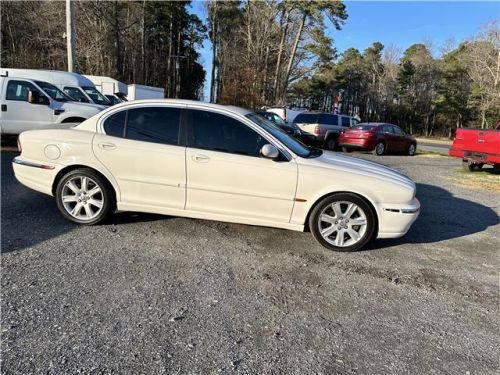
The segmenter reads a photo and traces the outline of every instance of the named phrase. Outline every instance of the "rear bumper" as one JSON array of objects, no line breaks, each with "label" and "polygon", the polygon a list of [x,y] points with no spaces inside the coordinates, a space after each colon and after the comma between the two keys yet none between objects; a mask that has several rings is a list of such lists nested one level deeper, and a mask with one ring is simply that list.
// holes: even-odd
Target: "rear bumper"
[{"label": "rear bumper", "polygon": [[362,138],[345,138],[341,137],[339,141],[339,146],[341,147],[345,147],[350,149],[354,149],[373,150],[375,147],[376,141],[370,139]]},{"label": "rear bumper", "polygon": [[406,234],[419,215],[421,206],[417,198],[415,198],[408,204],[400,205],[390,204],[384,204],[379,207],[379,230],[377,238],[396,238],[401,237]]},{"label": "rear bumper", "polygon": [[48,195],[52,195],[52,188],[54,179],[61,168],[59,165],[44,163],[40,163],[35,161],[22,158],[18,156],[19,157],[14,158],[12,163],[15,176],[20,183],[32,189]]},{"label": "rear bumper", "polygon": [[471,160],[476,162],[494,164],[500,163],[500,154],[491,154],[482,152],[470,151],[455,148],[451,147],[448,153],[450,157],[451,156],[455,157],[459,157],[463,159]]}]

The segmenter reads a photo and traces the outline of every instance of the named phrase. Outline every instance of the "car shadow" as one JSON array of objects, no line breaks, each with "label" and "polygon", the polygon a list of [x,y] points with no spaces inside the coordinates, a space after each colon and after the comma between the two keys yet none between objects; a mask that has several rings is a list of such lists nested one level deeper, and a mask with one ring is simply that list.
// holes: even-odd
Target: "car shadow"
[{"label": "car shadow", "polygon": [[457,197],[445,189],[431,185],[425,184],[417,184],[417,197],[420,201],[421,205],[421,209],[420,216],[412,226],[406,235],[397,239],[380,239],[372,242],[365,250],[381,249],[387,247],[403,244],[432,243],[462,237],[483,231],[489,227],[499,224],[499,217],[493,209],[484,205],[465,199]]}]

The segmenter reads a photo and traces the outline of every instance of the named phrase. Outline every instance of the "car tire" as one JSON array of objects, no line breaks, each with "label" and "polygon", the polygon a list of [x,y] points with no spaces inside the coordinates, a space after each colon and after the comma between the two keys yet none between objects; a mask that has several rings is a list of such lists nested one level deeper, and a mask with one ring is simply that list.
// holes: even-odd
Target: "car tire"
[{"label": "car tire", "polygon": [[462,163],[463,169],[469,172],[473,172],[481,170],[484,165],[483,163],[477,163],[471,160],[465,159],[463,159]]},{"label": "car tire", "polygon": [[380,156],[384,155],[386,151],[386,147],[384,142],[381,141],[377,143],[374,150],[374,154],[378,156]]},{"label": "car tire", "polygon": [[337,140],[333,137],[329,137],[326,141],[325,143],[326,149],[333,151],[334,151],[337,145]]},{"label": "car tire", "polygon": [[55,194],[57,206],[63,216],[69,220],[82,225],[93,225],[101,223],[111,214],[116,210],[116,200],[114,190],[107,180],[93,170],[88,168],[79,168],[71,171],[64,175],[59,181],[57,185]]},{"label": "car tire", "polygon": [[408,148],[407,153],[408,156],[414,156],[416,152],[416,146],[413,142]]},{"label": "car tire", "polygon": [[376,232],[377,224],[376,214],[370,205],[363,199],[355,194],[347,193],[338,193],[325,198],[316,205],[309,216],[309,227],[314,237],[321,245],[330,250],[344,252],[348,252],[357,251],[363,248],[374,236]]}]

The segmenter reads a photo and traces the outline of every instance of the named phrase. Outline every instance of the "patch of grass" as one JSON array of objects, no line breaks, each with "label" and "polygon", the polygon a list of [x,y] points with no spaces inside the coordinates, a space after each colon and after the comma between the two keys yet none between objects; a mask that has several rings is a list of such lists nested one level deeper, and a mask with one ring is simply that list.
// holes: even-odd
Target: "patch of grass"
[{"label": "patch of grass", "polygon": [[444,137],[436,138],[417,137],[416,139],[418,143],[419,142],[429,143],[442,144],[450,145],[452,144],[452,140],[449,139]]},{"label": "patch of grass", "polygon": [[447,153],[444,153],[430,150],[417,148],[415,156],[433,157],[448,156]]},{"label": "patch of grass", "polygon": [[486,167],[479,171],[472,172],[468,172],[463,169],[456,169],[453,175],[447,178],[453,183],[457,185],[473,189],[479,189],[491,191],[495,192],[500,194],[500,170],[490,167]]}]

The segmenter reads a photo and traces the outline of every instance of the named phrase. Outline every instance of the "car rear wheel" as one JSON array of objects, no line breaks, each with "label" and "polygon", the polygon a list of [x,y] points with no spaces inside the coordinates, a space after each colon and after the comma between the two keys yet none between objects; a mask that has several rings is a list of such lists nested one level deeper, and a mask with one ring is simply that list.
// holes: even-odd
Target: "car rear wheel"
[{"label": "car rear wheel", "polygon": [[408,149],[408,155],[410,156],[414,156],[416,152],[416,148],[415,144],[411,143]]},{"label": "car rear wheel", "polygon": [[330,150],[334,151],[337,145],[337,142],[335,138],[331,137],[327,139],[326,143],[326,147],[329,151]]},{"label": "car rear wheel", "polygon": [[480,170],[481,170],[484,165],[483,163],[478,163],[471,160],[465,159],[463,159],[462,164],[463,168],[467,171],[474,172]]},{"label": "car rear wheel", "polygon": [[57,185],[56,192],[56,201],[59,209],[63,216],[71,221],[81,224],[88,225],[98,224],[107,218],[114,210],[116,204],[113,190],[109,183],[94,171],[86,168],[73,170],[69,172],[61,178]]},{"label": "car rear wheel", "polygon": [[378,142],[375,147],[374,152],[375,154],[379,156],[384,155],[386,150],[385,143],[383,142]]},{"label": "car rear wheel", "polygon": [[309,219],[309,226],[312,233],[316,240],[322,245],[330,250],[347,252],[360,250],[363,247],[373,238],[376,228],[376,217],[371,207],[363,199],[356,195],[348,193],[342,193],[327,197],[320,202],[313,210]]}]

